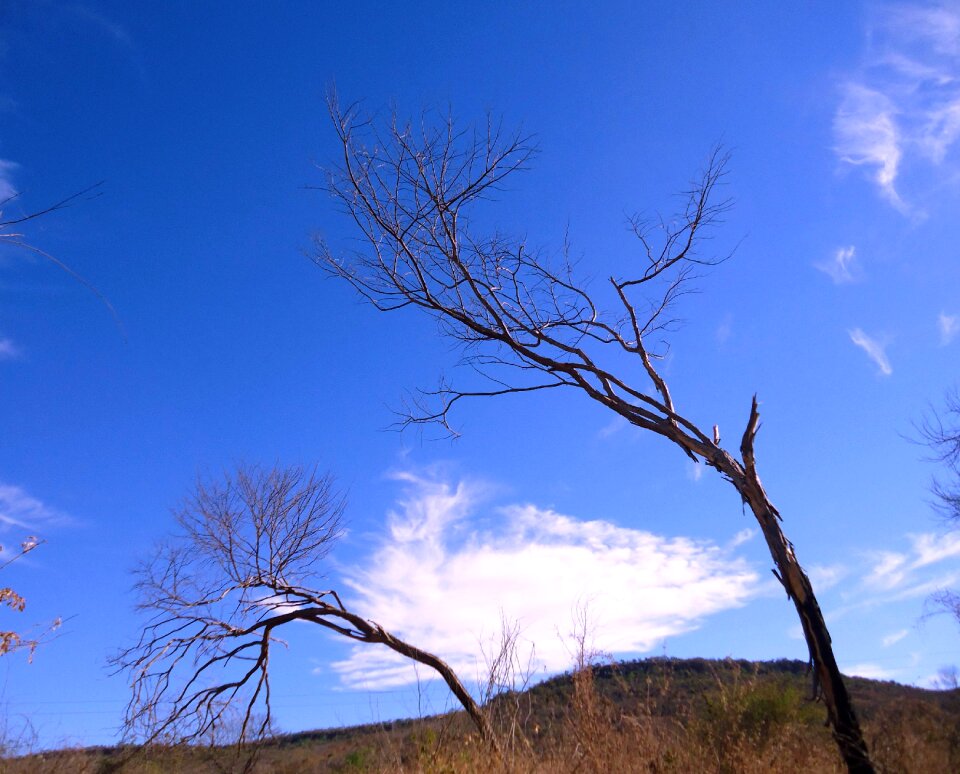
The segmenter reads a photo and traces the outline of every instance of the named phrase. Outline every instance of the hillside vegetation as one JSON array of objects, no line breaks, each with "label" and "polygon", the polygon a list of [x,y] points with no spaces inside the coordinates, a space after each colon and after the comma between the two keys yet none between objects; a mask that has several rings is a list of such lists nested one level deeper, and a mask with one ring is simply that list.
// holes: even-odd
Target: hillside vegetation
[{"label": "hillside vegetation", "polygon": [[[501,755],[482,745],[462,712],[358,727],[275,736],[256,751],[225,747],[86,748],[3,759],[2,772],[152,773],[263,772],[294,774],[305,772],[657,772],[841,772],[845,769],[824,722],[824,707],[809,700],[812,687],[806,664],[798,661],[751,662],[656,658],[639,661],[583,667],[524,691],[503,691],[485,707],[498,733]],[[859,710],[873,757],[880,771],[931,774],[960,771],[960,690],[933,691],[873,680],[849,677],[848,683]]]}]

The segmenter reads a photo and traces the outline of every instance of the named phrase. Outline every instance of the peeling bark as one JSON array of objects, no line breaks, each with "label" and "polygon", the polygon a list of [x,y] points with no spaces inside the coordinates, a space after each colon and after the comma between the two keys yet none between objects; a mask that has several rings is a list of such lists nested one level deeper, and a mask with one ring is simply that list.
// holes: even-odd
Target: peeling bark
[{"label": "peeling bark", "polygon": [[716,466],[737,490],[756,518],[775,564],[774,572],[796,609],[808,648],[813,674],[813,698],[822,700],[826,708],[833,737],[851,774],[868,774],[874,771],[853,705],[834,656],[830,634],[808,577],[797,559],[793,545],[786,537],[781,527],[782,518],[767,496],[756,470],[754,444],[759,425],[758,401],[754,395],[748,422],[741,443],[742,466],[724,452],[716,462]]}]

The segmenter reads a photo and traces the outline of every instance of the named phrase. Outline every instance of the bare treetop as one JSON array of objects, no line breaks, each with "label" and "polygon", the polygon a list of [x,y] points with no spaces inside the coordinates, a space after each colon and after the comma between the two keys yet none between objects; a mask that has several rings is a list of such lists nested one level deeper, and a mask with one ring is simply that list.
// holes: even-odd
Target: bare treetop
[{"label": "bare treetop", "polygon": [[475,722],[482,737],[496,746],[486,717],[448,664],[438,657],[403,640],[345,607],[335,589],[319,590],[315,585],[322,577],[322,562],[342,532],[343,498],[336,492],[332,477],[294,468],[244,468],[218,481],[200,483],[175,515],[182,532],[159,546],[154,557],[138,570],[139,609],[149,615],[138,642],[113,658],[114,667],[131,675],[132,695],[124,722],[128,736],[148,741],[184,742],[217,739],[225,727],[240,742],[258,741],[270,732],[272,719],[269,672],[271,648],[278,643],[277,630],[295,621],[314,623],[353,642],[384,645],[404,657],[436,670]]},{"label": "bare treetop", "polygon": [[[420,306],[437,319],[444,333],[466,345],[465,361],[490,381],[492,388],[471,393],[443,384],[437,391],[423,392],[405,418],[405,423],[440,422],[449,430],[448,411],[460,398],[570,386],[584,389],[592,398],[616,409],[633,422],[649,429],[676,420],[672,398],[654,363],[665,349],[661,334],[673,326],[672,305],[689,290],[699,267],[716,264],[726,258],[705,256],[699,250],[704,234],[730,208],[730,200],[714,201],[716,188],[724,176],[726,156],[715,150],[702,174],[686,193],[683,210],[671,219],[631,219],[630,226],[638,241],[637,264],[629,277],[609,277],[610,307],[577,276],[567,246],[558,260],[550,260],[521,240],[497,233],[480,235],[471,230],[469,208],[501,187],[506,176],[526,168],[535,150],[529,137],[507,133],[489,120],[483,132],[461,131],[448,119],[442,128],[391,121],[384,136],[352,106],[344,110],[332,98],[331,115],[344,151],[340,165],[329,174],[328,188],[364,234],[367,249],[342,258],[320,239],[316,261],[327,271],[345,279],[381,311]],[[626,380],[622,366],[614,373],[611,363],[617,355],[637,358],[647,383]],[[482,350],[474,346],[482,343],[495,345]]]},{"label": "bare treetop", "polygon": [[295,587],[322,577],[320,564],[342,532],[343,497],[335,491],[333,478],[327,474],[320,475],[298,467],[262,469],[243,467],[233,476],[228,475],[214,487],[199,481],[195,491],[174,515],[186,538],[186,545],[215,565],[214,574],[221,585],[234,584],[242,590],[261,584]]},{"label": "bare treetop", "polygon": [[932,491],[937,499],[939,508],[945,517],[960,522],[960,388],[955,388],[946,394],[943,409],[939,412],[929,414],[919,428],[922,442],[926,443],[932,451],[933,460],[944,465],[948,473],[947,480],[936,479],[932,486]]},{"label": "bare treetop", "polygon": [[[134,690],[126,721],[129,732],[149,738],[198,739],[214,731],[226,706],[243,695],[247,706],[240,737],[262,735],[269,725],[269,681],[267,667],[272,631],[302,604],[322,595],[303,586],[320,575],[320,562],[341,532],[343,500],[334,490],[332,478],[298,469],[241,468],[237,474],[212,483],[199,482],[195,492],[175,514],[181,533],[160,547],[153,559],[141,565],[137,573],[138,608],[151,616],[137,645],[115,658],[116,667],[131,671]],[[259,728],[247,729],[255,709],[263,708]],[[222,672],[233,668],[233,675],[225,681]]]}]

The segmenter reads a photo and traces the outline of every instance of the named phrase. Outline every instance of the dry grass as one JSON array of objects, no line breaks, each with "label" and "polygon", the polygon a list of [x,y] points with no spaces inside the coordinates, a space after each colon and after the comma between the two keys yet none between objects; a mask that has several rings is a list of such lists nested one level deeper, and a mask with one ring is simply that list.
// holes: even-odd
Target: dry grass
[{"label": "dry grass", "polygon": [[[190,747],[143,750],[125,762],[117,750],[73,750],[0,760],[0,774],[105,774],[116,771],[128,774],[215,774],[245,771],[276,774],[387,772],[414,772],[426,774],[598,774],[602,772],[703,772],[757,774],[844,771],[824,720],[824,708],[807,700],[796,681],[731,662],[718,664],[694,692],[666,660],[644,678],[623,672],[615,665],[592,666],[581,653],[569,679],[540,690],[511,690],[505,677],[485,706],[501,740],[502,756],[497,758],[478,738],[461,713],[309,737],[280,738],[263,748],[255,759],[233,748]],[[932,774],[960,771],[960,719],[954,706],[909,699],[873,703],[863,726],[878,771]]]}]

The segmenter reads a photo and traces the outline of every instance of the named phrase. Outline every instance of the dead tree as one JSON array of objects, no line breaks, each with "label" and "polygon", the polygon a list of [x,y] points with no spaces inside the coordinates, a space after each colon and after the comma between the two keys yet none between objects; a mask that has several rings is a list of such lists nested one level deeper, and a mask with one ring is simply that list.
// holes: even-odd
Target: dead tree
[{"label": "dead tree", "polygon": [[[935,477],[930,487],[935,499],[934,506],[941,516],[954,528],[960,525],[960,388],[955,388],[947,393],[942,409],[937,412],[931,412],[919,426],[919,440],[931,449],[930,460],[943,466],[948,475]],[[938,608],[954,616],[960,623],[960,595],[957,591],[944,589],[936,593],[931,600]]]},{"label": "dead tree", "polygon": [[678,408],[656,364],[666,345],[660,340],[673,327],[672,306],[689,291],[699,269],[721,261],[699,253],[703,236],[731,205],[727,200],[714,201],[727,158],[716,152],[686,195],[686,207],[676,218],[649,223],[637,217],[630,223],[638,241],[639,255],[631,275],[612,278],[596,292],[577,276],[566,252],[554,261],[522,242],[499,233],[480,235],[471,228],[470,207],[493,196],[510,175],[527,168],[536,150],[527,136],[505,133],[496,121],[476,130],[459,130],[451,119],[438,125],[425,119],[415,126],[394,120],[382,127],[363,117],[354,105],[344,110],[332,97],[329,108],[343,155],[329,174],[326,187],[362,234],[364,247],[342,256],[318,238],[315,259],[324,270],[346,281],[380,311],[417,307],[438,321],[442,333],[464,345],[464,362],[488,381],[480,389],[458,388],[443,381],[437,390],[418,393],[404,411],[402,425],[437,422],[449,430],[448,414],[462,399],[570,388],[639,427],[675,443],[693,460],[710,466],[734,486],[759,523],[774,562],[774,571],[795,606],[804,631],[814,675],[814,693],[824,701],[836,744],[851,773],[873,771],[858,721],[834,656],[830,636],[809,580],[781,528],[781,516],[765,492],[757,472],[754,441],[760,424],[757,398],[753,397],[738,453],[721,447],[716,431],[703,431]]},{"label": "dead tree", "polygon": [[129,738],[170,742],[194,742],[215,736],[227,722],[235,728],[239,743],[257,741],[269,733],[271,714],[269,660],[272,647],[280,642],[277,631],[295,621],[311,622],[355,642],[384,645],[402,656],[435,669],[472,718],[484,740],[497,747],[485,715],[447,663],[345,607],[335,590],[317,590],[321,563],[342,532],[343,499],[335,492],[331,477],[307,473],[299,468],[277,469],[241,468],[236,475],[212,484],[198,483],[196,491],[175,514],[181,533],[159,547],[156,556],[138,569],[139,609],[150,616],[137,643],[112,659],[113,666],[131,676],[132,692],[124,723]]},{"label": "dead tree", "polygon": [[936,505],[941,515],[950,521],[960,524],[960,388],[954,388],[946,394],[943,408],[938,412],[931,412],[919,426],[920,441],[929,447],[932,452],[931,461],[941,464],[946,469],[947,478],[934,478],[931,489],[936,501]]}]

